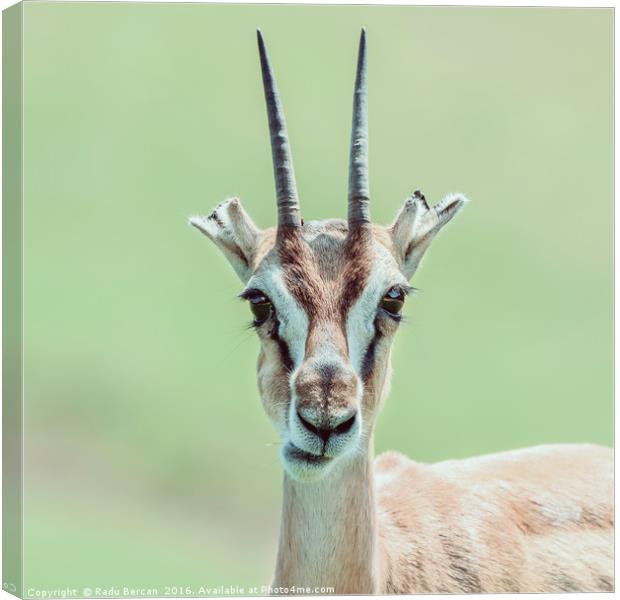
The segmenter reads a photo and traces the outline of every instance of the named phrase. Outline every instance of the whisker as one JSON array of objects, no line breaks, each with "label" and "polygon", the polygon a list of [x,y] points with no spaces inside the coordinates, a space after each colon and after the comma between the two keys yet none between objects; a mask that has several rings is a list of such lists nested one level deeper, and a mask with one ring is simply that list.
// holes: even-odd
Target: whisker
[{"label": "whisker", "polygon": [[274,447],[281,446],[284,444],[281,442],[269,442],[264,444],[265,447]]}]

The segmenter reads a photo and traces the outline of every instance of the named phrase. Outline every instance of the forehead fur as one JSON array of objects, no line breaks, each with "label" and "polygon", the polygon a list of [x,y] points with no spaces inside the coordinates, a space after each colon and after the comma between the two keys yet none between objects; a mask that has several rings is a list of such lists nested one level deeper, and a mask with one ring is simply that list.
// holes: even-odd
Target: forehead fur
[{"label": "forehead fur", "polygon": [[[305,222],[299,231],[304,244],[311,252],[309,256],[313,259],[314,266],[322,278],[327,281],[336,279],[342,275],[342,271],[345,266],[345,259],[350,258],[345,254],[348,231],[348,224],[345,220],[337,219]],[[261,244],[256,254],[255,273],[281,263],[282,258],[276,250],[276,228],[271,228],[265,231]],[[398,261],[398,254],[387,228],[376,225],[370,225],[369,230],[372,239],[385,248],[394,259]]]}]

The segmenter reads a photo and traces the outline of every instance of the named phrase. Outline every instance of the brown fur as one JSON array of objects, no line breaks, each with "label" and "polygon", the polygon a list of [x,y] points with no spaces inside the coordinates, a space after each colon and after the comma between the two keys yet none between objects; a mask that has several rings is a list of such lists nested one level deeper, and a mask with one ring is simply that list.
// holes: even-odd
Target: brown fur
[{"label": "brown fur", "polygon": [[326,339],[337,346],[343,357],[347,357],[347,343],[344,325],[348,311],[362,292],[372,261],[371,244],[372,234],[368,226],[356,227],[350,236],[346,235],[347,229],[343,222],[332,222],[325,232],[308,240],[304,235],[302,228],[290,229],[278,238],[277,251],[284,279],[289,290],[308,316],[309,326],[306,351],[309,356]]},{"label": "brown fur", "polygon": [[[592,445],[558,446],[539,447],[464,460],[422,466],[395,452],[380,456],[374,463],[378,479],[377,498],[381,550],[393,563],[388,586],[396,592],[411,593],[423,591],[472,592],[610,591],[613,587],[613,459],[611,450]],[[410,563],[397,563],[404,547],[415,556],[415,549],[426,549],[417,567],[427,580],[424,585],[409,572],[415,570]],[[428,576],[431,572],[433,584],[428,591]]]}]

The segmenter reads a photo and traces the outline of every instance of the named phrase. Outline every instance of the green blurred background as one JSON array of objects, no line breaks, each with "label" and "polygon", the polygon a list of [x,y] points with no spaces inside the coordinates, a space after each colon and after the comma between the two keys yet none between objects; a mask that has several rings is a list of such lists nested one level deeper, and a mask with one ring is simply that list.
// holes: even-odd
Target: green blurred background
[{"label": "green blurred background", "polygon": [[473,200],[436,242],[412,283],[423,290],[406,307],[408,319],[395,341],[393,389],[377,425],[377,450],[397,449],[422,462],[461,457],[547,442],[612,442],[612,10],[553,9],[204,5],[32,2],[24,8],[25,178],[25,589],[58,586],[262,585],[270,581],[275,558],[281,486],[277,439],[261,409],[254,379],[258,341],[246,329],[248,308],[234,298],[242,286],[215,246],[185,223],[188,215],[207,212],[223,198],[237,194],[261,227],[275,221],[272,169],[255,39],[257,25],[266,36],[285,106],[305,219],[344,216],[352,86],[359,26],[368,28],[370,83],[370,146],[372,209],[377,222],[390,222],[404,197],[418,186],[435,202],[449,191],[464,191]]}]

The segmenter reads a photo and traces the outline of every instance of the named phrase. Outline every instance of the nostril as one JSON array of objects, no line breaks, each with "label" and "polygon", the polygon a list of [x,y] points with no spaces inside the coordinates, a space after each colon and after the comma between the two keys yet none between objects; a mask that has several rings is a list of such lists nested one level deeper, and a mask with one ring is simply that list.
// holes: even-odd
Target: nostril
[{"label": "nostril", "polygon": [[356,419],[355,413],[351,418],[341,423],[333,429],[336,434],[344,434],[348,432],[352,428],[354,424]]},{"label": "nostril", "polygon": [[304,418],[298,410],[297,415],[302,425],[309,431],[317,436],[322,437],[322,432],[324,431],[315,426]]}]

